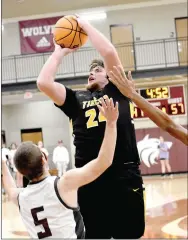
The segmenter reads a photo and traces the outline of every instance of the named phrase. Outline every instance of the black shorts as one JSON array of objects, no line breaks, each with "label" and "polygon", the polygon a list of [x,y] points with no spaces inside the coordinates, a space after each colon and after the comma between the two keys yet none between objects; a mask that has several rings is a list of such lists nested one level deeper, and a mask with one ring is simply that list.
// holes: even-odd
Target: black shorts
[{"label": "black shorts", "polygon": [[78,198],[81,211],[86,229],[86,239],[107,239],[111,238],[118,239],[134,239],[142,237],[144,233],[145,227],[145,220],[144,197],[144,191],[142,179],[139,170],[130,168],[132,169],[127,169],[125,173],[121,174],[117,177],[115,174],[100,178],[94,182],[83,187],[79,191]]}]

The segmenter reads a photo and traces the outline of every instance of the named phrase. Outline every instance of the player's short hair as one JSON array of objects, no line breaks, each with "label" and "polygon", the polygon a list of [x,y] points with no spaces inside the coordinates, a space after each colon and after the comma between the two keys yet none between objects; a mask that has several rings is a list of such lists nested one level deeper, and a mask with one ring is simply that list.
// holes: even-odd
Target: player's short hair
[{"label": "player's short hair", "polygon": [[90,67],[90,71],[92,71],[92,69],[98,66],[102,67],[103,69],[104,67],[104,62],[100,59],[95,59],[91,62]]},{"label": "player's short hair", "polygon": [[28,179],[31,180],[35,178],[40,177],[43,173],[43,166],[42,162],[43,154],[38,147],[31,142],[23,142],[18,148],[14,156],[14,163],[18,171]]}]

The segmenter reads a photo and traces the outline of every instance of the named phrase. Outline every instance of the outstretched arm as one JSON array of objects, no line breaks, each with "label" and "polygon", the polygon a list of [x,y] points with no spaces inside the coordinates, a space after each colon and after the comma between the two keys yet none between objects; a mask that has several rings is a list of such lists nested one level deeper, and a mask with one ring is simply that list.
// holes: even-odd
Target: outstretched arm
[{"label": "outstretched arm", "polygon": [[9,199],[15,203],[17,205],[18,203],[17,198],[19,193],[22,189],[21,188],[17,188],[14,180],[12,176],[11,175],[6,163],[6,156],[5,158],[2,154],[2,173],[3,183],[5,190],[8,195]]},{"label": "outstretched arm", "polygon": [[180,125],[175,123],[169,116],[158,108],[154,106],[141,96],[135,91],[134,84],[132,80],[131,72],[128,73],[128,79],[126,76],[121,66],[117,66],[119,67],[115,67],[112,69],[114,70],[109,73],[110,79],[117,87],[123,95],[124,95],[131,99],[141,110],[145,112],[150,119],[158,126],[167,132],[174,137],[178,139],[184,143],[184,144],[188,145],[188,133],[187,129],[186,129]]},{"label": "outstretched arm", "polygon": [[169,116],[158,108],[154,106],[142,97],[137,93],[137,92],[133,94],[131,99],[139,108],[143,110],[152,121],[158,126],[170,134],[174,137],[178,139],[184,143],[184,144],[188,145],[188,131],[180,125],[175,123]]},{"label": "outstretched arm", "polygon": [[97,178],[111,165],[113,160],[116,143],[117,135],[117,129],[116,124],[119,113],[118,110],[118,106],[117,102],[115,108],[112,99],[106,99],[106,104],[103,99],[102,102],[102,107],[99,106],[101,112],[104,117],[106,117],[106,126],[105,133],[103,141],[98,157],[94,160],[93,160],[84,166],[80,168],[76,168],[69,171],[65,173],[65,174],[60,180],[60,189],[61,187],[66,191],[77,190],[79,187],[87,184],[93,181]]}]

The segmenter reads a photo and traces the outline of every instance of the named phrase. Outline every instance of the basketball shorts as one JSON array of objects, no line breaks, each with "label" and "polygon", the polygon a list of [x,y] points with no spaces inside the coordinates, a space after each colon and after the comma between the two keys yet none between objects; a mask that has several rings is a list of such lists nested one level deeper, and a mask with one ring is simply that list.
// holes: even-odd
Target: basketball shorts
[{"label": "basketball shorts", "polygon": [[78,199],[86,230],[86,239],[107,239],[111,238],[118,239],[136,239],[142,237],[144,233],[145,227],[145,216],[144,197],[144,193],[143,182],[138,168],[129,168],[131,169],[126,169],[124,173],[117,174],[113,174],[113,176],[106,176],[106,179],[99,178],[96,181],[81,188],[78,193]]}]

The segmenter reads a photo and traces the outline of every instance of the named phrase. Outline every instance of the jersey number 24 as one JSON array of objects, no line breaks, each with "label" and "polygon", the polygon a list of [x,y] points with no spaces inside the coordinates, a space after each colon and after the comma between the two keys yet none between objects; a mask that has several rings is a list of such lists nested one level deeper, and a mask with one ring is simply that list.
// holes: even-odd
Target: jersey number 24
[{"label": "jersey number 24", "polygon": [[95,109],[96,108],[94,108],[87,110],[85,113],[85,117],[88,117],[88,120],[86,126],[87,124],[87,128],[90,128],[95,127],[99,125],[99,122],[103,122],[107,120],[106,119],[99,111],[99,113],[97,117],[97,113]]}]

